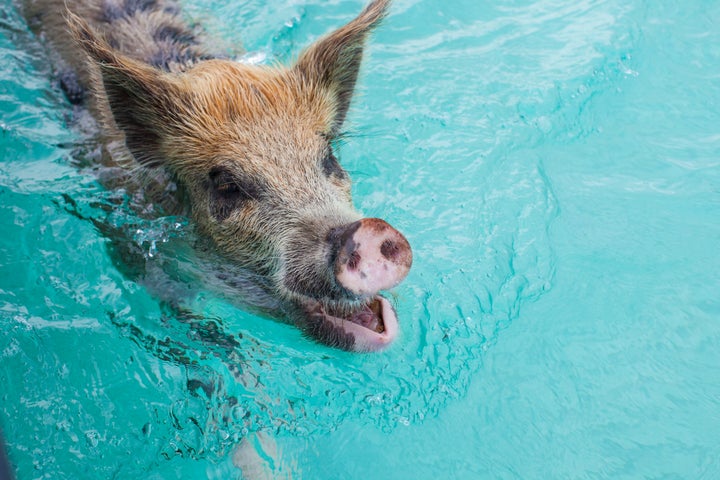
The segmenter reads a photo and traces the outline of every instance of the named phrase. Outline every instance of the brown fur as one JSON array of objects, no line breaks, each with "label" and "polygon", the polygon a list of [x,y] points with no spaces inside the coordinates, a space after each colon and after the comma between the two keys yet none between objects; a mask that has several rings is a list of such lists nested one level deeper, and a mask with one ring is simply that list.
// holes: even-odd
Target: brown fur
[{"label": "brown fur", "polygon": [[59,21],[58,2],[51,0],[28,0],[25,13],[60,54],[60,68],[75,71],[78,83],[91,91],[89,108],[101,122],[107,143],[121,146],[111,149],[114,163],[133,169],[162,170],[183,187],[191,215],[201,232],[212,240],[217,249],[231,262],[267,279],[269,293],[291,303],[313,299],[332,306],[335,311],[352,309],[364,302],[337,285],[330,261],[329,232],[362,218],[352,205],[349,177],[336,162],[331,145],[345,121],[358,73],[366,37],[385,15],[390,0],[374,0],[357,18],[307,48],[293,66],[272,68],[246,65],[214,56],[199,43],[200,34],[182,22],[174,5],[161,0],[67,0],[66,24]]}]

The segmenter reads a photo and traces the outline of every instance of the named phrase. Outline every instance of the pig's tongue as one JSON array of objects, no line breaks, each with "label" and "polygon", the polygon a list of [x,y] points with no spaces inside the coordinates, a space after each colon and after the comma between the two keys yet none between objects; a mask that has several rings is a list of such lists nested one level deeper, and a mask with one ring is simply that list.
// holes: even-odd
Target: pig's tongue
[{"label": "pig's tongue", "polygon": [[354,338],[353,350],[360,351],[377,351],[386,347],[397,337],[398,327],[397,316],[389,301],[378,294],[361,307],[351,312],[343,313],[324,308],[317,304],[314,309],[316,315],[322,315],[324,319],[347,334],[351,334]]},{"label": "pig's tongue", "polygon": [[354,323],[373,331],[377,333],[382,333],[385,331],[385,327],[382,316],[382,306],[380,301],[373,300],[373,301],[363,307],[363,308],[349,316],[349,320]]}]

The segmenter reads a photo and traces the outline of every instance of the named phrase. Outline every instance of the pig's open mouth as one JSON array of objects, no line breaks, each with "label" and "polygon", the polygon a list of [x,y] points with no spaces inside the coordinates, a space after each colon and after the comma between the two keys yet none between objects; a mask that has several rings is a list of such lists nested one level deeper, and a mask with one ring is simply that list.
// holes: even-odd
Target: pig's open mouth
[{"label": "pig's open mouth", "polygon": [[[333,228],[325,236],[325,243],[320,242],[325,261],[304,267],[300,264],[287,262],[288,266],[284,270],[283,282],[293,296],[293,307],[300,307],[299,318],[295,318],[297,325],[309,336],[326,345],[353,351],[376,351],[387,347],[398,334],[398,322],[396,313],[389,301],[377,293],[394,288],[405,278],[412,264],[412,252],[409,244],[403,235],[381,219],[365,218],[349,224]],[[308,246],[300,245],[292,258],[302,258]]]},{"label": "pig's open mouth", "polygon": [[329,345],[355,351],[377,351],[386,347],[397,337],[398,327],[397,316],[394,309],[388,300],[379,294],[362,303],[349,309],[323,305],[316,301],[306,301],[304,307],[305,313],[309,318],[308,333]]}]

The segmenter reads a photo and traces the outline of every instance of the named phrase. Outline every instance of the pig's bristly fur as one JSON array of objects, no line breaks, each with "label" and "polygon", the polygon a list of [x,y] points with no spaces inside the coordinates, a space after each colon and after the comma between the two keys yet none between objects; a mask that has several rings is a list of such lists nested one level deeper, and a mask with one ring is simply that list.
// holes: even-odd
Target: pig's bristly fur
[{"label": "pig's bristly fur", "polygon": [[[271,67],[244,65],[212,53],[204,48],[201,32],[184,24],[175,5],[165,0],[27,0],[26,15],[59,53],[58,70],[61,83],[73,104],[85,103],[101,125],[113,165],[133,169],[140,178],[161,170],[182,188],[158,192],[160,196],[178,195],[173,203],[185,206],[200,231],[228,262],[262,277],[267,292],[286,304],[293,321],[319,341],[345,349],[370,350],[387,345],[391,328],[382,327],[395,321],[394,311],[379,300],[372,280],[360,290],[348,287],[359,283],[364,271],[353,271],[337,279],[337,249],[355,247],[355,241],[346,234],[346,243],[339,246],[328,238],[362,219],[352,204],[349,177],[336,160],[331,146],[346,119],[368,34],[386,16],[389,0],[373,0],[356,18],[308,47],[293,66]],[[404,278],[411,263],[410,247],[401,235],[389,226],[401,238],[391,249],[402,250],[397,259],[369,251],[378,285],[395,285]],[[362,324],[372,325],[377,331],[363,338]],[[358,247],[348,257],[367,251]],[[344,328],[345,321],[361,327]],[[64,20],[55,13],[66,9]],[[373,233],[365,227],[364,239]]]}]

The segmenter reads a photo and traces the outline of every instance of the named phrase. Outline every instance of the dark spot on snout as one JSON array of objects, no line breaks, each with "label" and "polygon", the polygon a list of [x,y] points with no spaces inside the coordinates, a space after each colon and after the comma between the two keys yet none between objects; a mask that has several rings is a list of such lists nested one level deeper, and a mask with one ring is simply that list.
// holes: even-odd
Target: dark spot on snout
[{"label": "dark spot on snout", "polygon": [[380,251],[383,256],[388,260],[392,261],[398,256],[400,252],[400,248],[397,243],[387,238],[380,246]]}]

